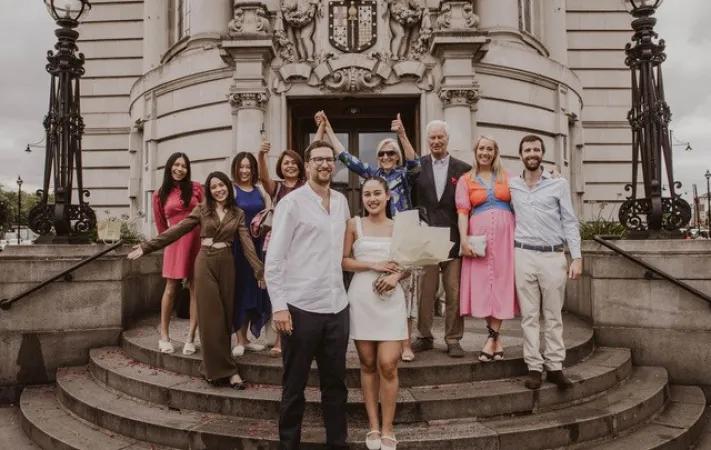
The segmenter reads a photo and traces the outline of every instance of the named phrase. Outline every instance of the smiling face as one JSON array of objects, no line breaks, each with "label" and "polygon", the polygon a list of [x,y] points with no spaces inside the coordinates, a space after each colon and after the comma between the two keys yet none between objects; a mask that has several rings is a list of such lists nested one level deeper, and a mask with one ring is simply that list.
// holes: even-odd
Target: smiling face
[{"label": "smiling face", "polygon": [[392,143],[388,142],[381,146],[377,153],[379,167],[387,171],[394,169],[400,162],[399,153],[396,149]]},{"label": "smiling face", "polygon": [[252,178],[252,168],[249,159],[243,158],[240,162],[238,168],[237,179],[238,183],[243,184],[251,184]]},{"label": "smiling face", "polygon": [[436,159],[444,158],[447,154],[447,149],[449,137],[443,126],[433,126],[428,132],[427,139],[430,152]]},{"label": "smiling face", "polygon": [[496,143],[488,138],[481,138],[478,142],[475,151],[475,160],[478,169],[491,169],[492,166],[498,154]]},{"label": "smiling face", "polygon": [[544,153],[541,141],[531,141],[529,142],[523,142],[521,145],[520,157],[526,169],[530,171],[534,171],[539,169],[542,159]]},{"label": "smiling face", "polygon": [[309,160],[307,164],[309,179],[318,185],[327,186],[330,184],[335,166],[335,160],[333,151],[327,147],[317,147],[312,149],[309,156]]},{"label": "smiling face", "polygon": [[298,179],[299,175],[299,167],[297,161],[293,158],[287,155],[282,160],[281,167],[281,171],[283,175],[285,180],[294,180]]},{"label": "smiling face", "polygon": [[388,201],[390,199],[390,195],[383,184],[379,180],[371,179],[364,183],[361,190],[362,200],[365,209],[369,215],[377,215],[384,212]]},{"label": "smiling face", "polygon": [[173,181],[178,182],[183,181],[188,173],[188,169],[186,161],[183,157],[178,157],[174,162],[171,168],[171,174]]},{"label": "smiling face", "polygon": [[223,181],[216,177],[212,177],[210,181],[209,186],[210,192],[214,200],[219,204],[223,206],[228,197],[228,189],[230,189]]}]

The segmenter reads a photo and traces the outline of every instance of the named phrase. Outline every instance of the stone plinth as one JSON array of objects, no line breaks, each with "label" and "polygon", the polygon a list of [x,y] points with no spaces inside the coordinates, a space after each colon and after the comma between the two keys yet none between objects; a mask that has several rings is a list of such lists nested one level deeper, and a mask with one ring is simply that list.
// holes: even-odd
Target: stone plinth
[{"label": "stone plinth", "polygon": [[[583,246],[584,276],[582,282],[569,282],[566,309],[592,320],[598,345],[632,348],[634,364],[664,366],[675,383],[705,385],[709,393],[711,378],[707,362],[711,360],[711,304],[673,284],[656,276],[650,277],[646,269],[593,241],[586,241]],[[640,241],[622,240],[612,242],[637,257],[711,296],[711,240],[650,240]]]},{"label": "stone plinth", "polygon": [[[8,310],[0,310],[0,400],[13,400],[23,385],[53,381],[57,367],[81,364],[88,362],[88,350],[93,347],[116,344],[123,327],[133,318],[145,312],[158,310],[163,286],[161,274],[161,255],[149,255],[137,261],[129,261],[125,257],[130,247],[124,246],[74,271],[70,280],[56,281],[18,301]],[[34,245],[8,248],[0,254],[0,298],[10,298],[40,283],[105,248],[98,245]]]}]

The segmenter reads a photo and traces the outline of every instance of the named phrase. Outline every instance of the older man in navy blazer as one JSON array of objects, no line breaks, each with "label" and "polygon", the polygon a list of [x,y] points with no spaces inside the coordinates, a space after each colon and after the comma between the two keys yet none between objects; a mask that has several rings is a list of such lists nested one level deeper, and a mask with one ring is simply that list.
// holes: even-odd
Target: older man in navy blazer
[{"label": "older man in navy blazer", "polygon": [[430,226],[450,227],[450,240],[454,243],[449,255],[451,259],[438,265],[427,267],[423,279],[418,311],[418,331],[421,336],[412,343],[413,351],[421,351],[433,348],[433,337],[431,331],[433,321],[435,297],[441,270],[446,300],[445,311],[445,340],[449,357],[464,357],[464,352],[459,343],[463,335],[463,320],[460,315],[459,302],[459,289],[461,266],[461,260],[458,254],[460,238],[457,223],[457,213],[455,203],[455,191],[458,178],[471,169],[470,165],[448,154],[449,130],[446,122],[435,120],[428,124],[426,130],[430,154],[421,158],[421,169],[415,180],[414,187],[415,205],[426,210]]}]

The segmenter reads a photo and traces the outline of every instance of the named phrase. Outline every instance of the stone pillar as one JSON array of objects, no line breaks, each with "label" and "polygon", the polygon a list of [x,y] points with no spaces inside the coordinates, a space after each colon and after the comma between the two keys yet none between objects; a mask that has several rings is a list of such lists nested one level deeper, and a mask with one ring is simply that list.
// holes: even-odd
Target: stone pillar
[{"label": "stone pillar", "polygon": [[170,29],[169,24],[170,15],[169,0],[150,0],[143,3],[144,7],[143,20],[143,74],[154,68],[159,66],[162,56],[169,49],[170,35],[169,37]]},{"label": "stone pillar", "polygon": [[550,58],[558,62],[563,65],[567,65],[567,53],[568,49],[567,44],[566,0],[543,0],[543,8],[544,14],[543,19],[544,33],[544,43],[550,54]]},{"label": "stone pillar", "polygon": [[233,4],[232,0],[199,0],[190,2],[190,39],[219,39],[227,33],[228,24],[232,17],[233,11]]},{"label": "stone pillar", "polygon": [[474,63],[479,61],[485,55],[490,41],[485,34],[477,30],[479,19],[473,12],[471,2],[453,1],[443,1],[436,22],[436,30],[433,35],[430,52],[441,62],[441,76],[438,93],[444,112],[444,118],[450,127],[449,152],[459,159],[470,160],[476,124],[475,112],[479,98],[479,87],[474,68]]},{"label": "stone pillar", "polygon": [[476,0],[477,13],[480,18],[480,23],[479,28],[492,34],[508,34],[516,37],[520,37],[520,15],[519,0]]},{"label": "stone pillar", "polygon": [[234,7],[233,19],[228,24],[229,39],[222,42],[223,56],[228,63],[234,66],[233,83],[228,94],[233,116],[233,143],[232,156],[241,151],[257,152],[261,139],[260,131],[265,124],[265,111],[270,96],[268,86],[270,64],[275,55],[268,10],[263,2],[236,0]]}]

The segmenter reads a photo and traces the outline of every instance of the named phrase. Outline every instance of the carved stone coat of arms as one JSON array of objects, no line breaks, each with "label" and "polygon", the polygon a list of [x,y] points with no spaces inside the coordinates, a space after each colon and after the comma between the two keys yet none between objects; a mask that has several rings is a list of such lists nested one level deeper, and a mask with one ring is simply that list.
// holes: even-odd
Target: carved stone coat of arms
[{"label": "carved stone coat of arms", "polygon": [[344,52],[361,52],[373,46],[377,39],[377,0],[329,0],[329,40],[332,46]]}]

